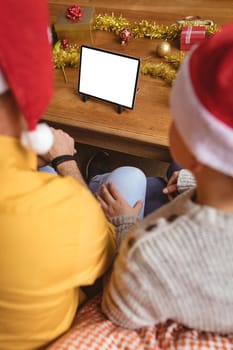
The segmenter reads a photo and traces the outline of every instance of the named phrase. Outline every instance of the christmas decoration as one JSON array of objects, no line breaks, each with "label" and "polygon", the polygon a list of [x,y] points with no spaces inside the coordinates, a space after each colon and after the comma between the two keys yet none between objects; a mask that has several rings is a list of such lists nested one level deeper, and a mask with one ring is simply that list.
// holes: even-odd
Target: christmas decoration
[{"label": "christmas decoration", "polygon": [[[169,40],[173,40],[179,37],[183,26],[183,24],[176,23],[169,26],[157,24],[155,22],[151,23],[146,20],[142,20],[138,22],[131,23],[125,18],[121,16],[117,17],[114,14],[110,15],[106,14],[104,15],[100,14],[95,17],[94,29],[99,30],[111,32],[115,33],[117,36],[125,28],[130,29],[134,38],[140,38],[144,37],[152,39]],[[207,36],[215,33],[218,29],[217,25],[206,25],[206,34]],[[186,22],[186,25],[195,25],[195,21],[191,21]]]},{"label": "christmas decoration", "polygon": [[[54,24],[54,28],[58,40],[68,39],[70,43],[75,43],[80,45],[86,43],[84,44],[92,45],[94,44],[92,35],[95,9],[91,6],[82,6],[79,11],[77,9],[72,20],[66,17],[70,15],[71,7],[67,10],[61,10]],[[81,15],[81,17],[76,17]],[[68,15],[67,13],[68,10]]]},{"label": "christmas decoration", "polygon": [[206,27],[204,26],[183,26],[180,37],[180,49],[183,50],[188,50],[193,46],[191,45],[197,44],[206,38]]},{"label": "christmas decoration", "polygon": [[[160,78],[165,81],[168,85],[172,85],[173,82],[176,76],[177,69],[178,69],[185,56],[185,53],[180,51],[180,52],[167,56],[163,57],[166,63],[162,63],[156,64],[148,62],[143,62],[142,61],[140,70],[141,74],[145,75],[149,75],[154,78]],[[145,58],[144,61],[146,60]]]},{"label": "christmas decoration", "polygon": [[163,57],[168,56],[170,54],[171,50],[171,46],[169,42],[165,41],[161,42],[161,43],[157,45],[156,50],[156,54],[157,52],[158,56]]},{"label": "christmas decoration", "polygon": [[155,78],[160,78],[164,80],[168,85],[172,85],[172,83],[174,80],[176,76],[176,70],[169,67],[169,65],[161,63],[160,64],[144,63],[141,66],[141,74],[145,75],[149,75]]},{"label": "christmas decoration", "polygon": [[68,42],[65,48],[61,45],[61,41],[57,41],[53,49],[53,57],[54,67],[57,68],[67,67],[67,66],[76,68],[79,66],[80,54],[80,50],[79,46],[75,44],[69,44]]},{"label": "christmas decoration", "polygon": [[[146,62],[141,62],[141,74],[145,75],[149,75],[155,78],[160,78],[164,80],[168,85],[171,85],[176,75],[176,71],[179,67],[185,56],[184,52],[179,52],[172,55],[166,56],[164,58],[167,63],[161,63],[157,64]],[[68,47],[64,51],[59,40],[55,45],[53,51],[54,66],[57,68],[62,69],[65,81],[68,82],[65,71],[64,67],[72,67],[76,68],[79,66],[80,56],[80,50],[78,46],[74,45],[68,44]]]},{"label": "christmas decoration", "polygon": [[74,44],[69,44],[67,40],[65,42],[65,46],[64,43],[65,38],[63,41],[57,41],[53,49],[53,57],[54,67],[62,70],[65,82],[67,83],[68,81],[65,70],[65,67],[71,67],[78,68],[80,59],[80,49],[78,45]]},{"label": "christmas decoration", "polygon": [[74,20],[78,19],[82,16],[82,12],[80,7],[78,6],[71,6],[67,8],[66,13],[66,18],[71,19],[69,20]]},{"label": "christmas decoration", "polygon": [[165,61],[170,64],[170,65],[174,67],[172,68],[178,69],[185,56],[185,53],[181,51],[178,52],[171,55],[167,56],[164,57]]},{"label": "christmas decoration", "polygon": [[[117,17],[114,14],[110,15],[105,14],[105,15],[100,14],[95,17],[93,29],[96,30],[100,30],[112,32],[121,37],[126,29],[131,33],[130,38],[146,38],[163,40],[165,41],[159,44],[158,45],[156,50],[159,55],[159,46],[163,46],[162,57],[165,63],[158,63],[158,64],[142,61],[140,71],[141,69],[141,74],[149,75],[155,78],[161,78],[169,85],[171,85],[176,76],[176,73],[185,55],[184,52],[180,51],[174,54],[171,54],[171,47],[169,42],[180,37],[183,26],[183,24],[178,23],[167,26],[154,23],[150,23],[146,20],[131,23],[126,19],[121,16]],[[79,65],[80,57],[80,51],[77,44],[62,43],[62,41],[60,41],[55,44],[53,51],[53,59],[55,68],[62,69],[66,82],[67,80],[64,68],[67,67],[72,67],[77,68]],[[206,24],[206,35],[208,36],[214,34],[219,30],[217,26],[211,22],[210,25]],[[189,21],[184,23],[190,25],[194,25],[195,21]]]},{"label": "christmas decoration", "polygon": [[182,19],[177,21],[178,24],[187,25],[191,23],[192,21],[193,25],[198,25],[213,26],[214,24],[215,23],[211,20],[207,19],[204,20],[202,19],[198,16],[186,16],[186,17]]},{"label": "christmas decoration", "polygon": [[125,44],[128,43],[128,42],[132,36],[132,33],[130,29],[126,28],[124,29],[120,32],[120,34],[121,44]]},{"label": "christmas decoration", "polygon": [[60,43],[60,47],[64,50],[68,49],[69,45],[69,41],[66,39],[62,39]]}]

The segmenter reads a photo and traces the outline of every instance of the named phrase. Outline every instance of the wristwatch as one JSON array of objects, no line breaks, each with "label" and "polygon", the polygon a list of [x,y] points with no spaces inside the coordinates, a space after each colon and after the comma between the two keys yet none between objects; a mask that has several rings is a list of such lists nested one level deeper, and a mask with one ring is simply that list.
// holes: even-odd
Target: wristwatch
[{"label": "wristwatch", "polygon": [[76,161],[76,159],[74,155],[60,155],[62,156],[55,157],[51,162],[52,167],[57,171],[57,169],[58,165],[62,163],[67,161],[74,160]]}]

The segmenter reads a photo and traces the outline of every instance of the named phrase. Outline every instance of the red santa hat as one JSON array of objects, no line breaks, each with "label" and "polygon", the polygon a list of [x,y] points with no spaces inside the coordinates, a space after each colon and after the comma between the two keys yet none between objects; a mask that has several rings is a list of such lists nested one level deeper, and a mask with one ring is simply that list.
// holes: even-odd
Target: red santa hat
[{"label": "red santa hat", "polygon": [[53,93],[53,68],[52,61],[51,40],[49,28],[49,20],[47,2],[43,0],[24,0],[18,1],[12,0],[0,1],[0,95],[9,89],[12,91],[26,121],[27,129],[22,134],[22,141],[24,145],[30,148],[39,154],[46,153],[52,145],[53,141],[53,135],[49,128],[46,124],[37,124],[48,105]]},{"label": "red santa hat", "polygon": [[189,53],[182,63],[176,79],[172,88],[170,100],[171,111],[177,128],[189,150],[193,153],[200,162],[219,171],[228,175],[233,176],[233,23],[225,26],[218,32],[207,39]]}]

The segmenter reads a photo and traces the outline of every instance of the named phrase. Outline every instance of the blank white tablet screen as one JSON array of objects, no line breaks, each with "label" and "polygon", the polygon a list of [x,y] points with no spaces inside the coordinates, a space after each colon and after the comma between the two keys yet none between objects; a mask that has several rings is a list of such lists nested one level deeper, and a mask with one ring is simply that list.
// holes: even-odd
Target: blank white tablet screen
[{"label": "blank white tablet screen", "polygon": [[134,105],[140,62],[138,58],[128,56],[108,51],[85,46],[81,46],[78,92],[81,94],[98,98],[132,109]]}]

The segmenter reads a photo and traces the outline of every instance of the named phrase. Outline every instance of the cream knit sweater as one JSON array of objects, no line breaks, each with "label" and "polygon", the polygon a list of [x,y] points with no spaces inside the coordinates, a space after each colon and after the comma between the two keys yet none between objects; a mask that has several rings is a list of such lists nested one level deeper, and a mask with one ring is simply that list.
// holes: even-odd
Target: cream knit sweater
[{"label": "cream knit sweater", "polygon": [[[121,245],[110,280],[103,293],[102,309],[109,319],[121,326],[128,328],[139,328],[152,325],[171,319],[191,328],[227,334],[233,332],[233,215],[222,212],[210,207],[197,205],[191,200],[196,191],[194,189],[185,192],[172,201],[133,226],[127,234]],[[124,238],[126,229],[138,219],[131,217],[119,217],[112,219],[116,226],[119,237]],[[183,188],[188,188],[188,182],[193,185],[193,181],[185,171],[186,183]]]}]

